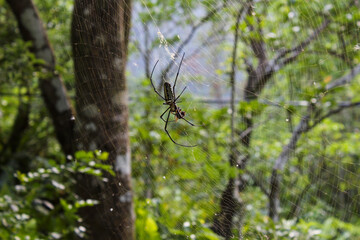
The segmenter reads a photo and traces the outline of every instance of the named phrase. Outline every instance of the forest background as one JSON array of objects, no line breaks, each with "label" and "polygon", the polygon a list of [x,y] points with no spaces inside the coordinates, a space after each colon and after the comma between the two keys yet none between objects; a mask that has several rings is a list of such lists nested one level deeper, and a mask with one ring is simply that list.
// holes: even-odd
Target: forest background
[{"label": "forest background", "polygon": [[[360,84],[360,2],[356,0],[246,0],[238,1],[188,0],[184,1],[164,0],[0,0],[0,239],[212,239],[360,239],[360,133],[359,128]],[[177,97],[187,87],[177,104],[193,126],[171,114],[167,129],[175,142],[196,147],[184,147],[174,144],[164,130],[165,122],[158,117],[167,109],[154,89],[162,94],[165,80],[173,84],[181,65],[175,92]]]}]

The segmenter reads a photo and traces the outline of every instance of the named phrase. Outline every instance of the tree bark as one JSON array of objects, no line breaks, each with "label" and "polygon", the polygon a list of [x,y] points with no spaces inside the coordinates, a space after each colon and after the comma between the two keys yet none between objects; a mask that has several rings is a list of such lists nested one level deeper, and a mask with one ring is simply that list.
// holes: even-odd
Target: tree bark
[{"label": "tree bark", "polygon": [[[263,35],[260,23],[257,27],[249,22],[246,23],[251,31],[256,31],[260,37],[254,37],[242,40],[248,45],[257,60],[257,65],[255,66],[246,58],[244,59],[248,75],[244,91],[244,100],[247,102],[256,101],[268,82],[274,75],[274,74],[287,65],[295,61],[302,52],[307,47],[318,38],[319,34],[325,30],[331,21],[326,18],[321,25],[317,28],[304,40],[300,42],[292,48],[279,51],[275,58],[269,59],[267,55],[267,47]],[[245,149],[249,149],[252,133],[254,126],[253,118],[257,113],[253,111],[251,111],[242,116],[245,127],[245,131],[239,131],[239,138]],[[245,170],[250,156],[248,152],[240,159],[233,159],[239,169]],[[253,0],[249,0],[244,5],[245,12],[248,17],[252,17],[254,2]],[[239,181],[237,187],[240,193],[246,189],[246,182],[240,174],[236,179]],[[224,220],[228,222],[222,226],[229,227],[233,222],[236,210],[234,207],[232,215],[226,215],[229,217]],[[222,202],[229,196],[227,193],[229,186],[232,186],[234,179],[229,179],[226,190],[222,193]],[[239,217],[239,221],[243,222],[244,210]],[[277,181],[278,177],[276,170],[273,175]],[[273,188],[278,190],[278,186],[274,182]],[[269,195],[279,193],[270,191]],[[228,232],[230,231],[222,229],[222,232]],[[257,21],[260,21],[258,17],[255,17]],[[218,222],[216,226],[221,226]],[[276,208],[276,202],[274,202]]]},{"label": "tree bark", "polygon": [[[327,113],[322,116],[319,116],[313,119],[311,126],[310,122],[312,119],[312,113],[316,111],[315,104],[311,103],[308,108],[307,114],[303,116],[301,120],[294,130],[288,144],[284,146],[281,153],[275,162],[272,172],[270,183],[269,206],[269,216],[275,221],[279,221],[280,195],[280,185],[282,178],[281,172],[284,170],[285,164],[289,161],[291,153],[295,151],[296,146],[302,134],[306,133],[312,129],[324,120],[335,114],[339,113],[344,110],[348,108],[356,107],[360,106],[360,102],[350,102],[346,103],[342,103],[336,108],[327,112]],[[355,76],[360,73],[359,69],[360,64],[350,70],[350,73],[343,76],[339,78],[328,84],[326,88],[330,90],[348,83],[350,83]]]},{"label": "tree bark", "polygon": [[128,98],[125,73],[131,16],[131,0],[79,0],[75,2],[72,26],[72,42],[74,58],[76,83],[76,98],[78,118],[77,137],[77,149],[93,150],[97,149],[109,152],[108,162],[113,166],[116,176],[107,176],[109,182],[99,182],[94,177],[80,176],[79,189],[79,195],[84,198],[98,199],[100,204],[84,210],[80,213],[88,230],[90,239],[123,239],[129,240],[134,239],[134,227],[133,192],[131,182],[131,164],[128,125]]},{"label": "tree bark", "polygon": [[[245,62],[247,66],[248,77],[246,86],[244,92],[244,101],[253,101],[258,99],[258,97],[266,85],[266,84],[274,75],[274,74],[287,65],[295,61],[302,52],[307,47],[318,38],[319,34],[325,30],[330,23],[330,19],[325,19],[322,24],[313,31],[307,38],[296,45],[293,48],[280,51],[275,58],[269,60],[266,53],[266,44],[265,44],[261,28],[256,30],[250,23],[249,28],[253,31],[257,31],[261,37],[250,39],[250,47],[259,62],[256,67],[252,66],[245,58]],[[270,188],[269,199],[270,199],[269,206],[269,215],[274,219],[278,219],[277,212],[280,203],[278,202],[279,186],[279,175],[277,169],[273,169]],[[251,112],[242,117],[245,124],[245,129],[252,129],[253,125],[253,116],[257,113]],[[241,136],[242,143],[245,148],[249,149],[252,131],[248,131],[242,138]],[[250,156],[247,155],[240,161],[239,165],[240,169],[245,169]],[[245,186],[243,183],[240,187],[240,191],[245,190]],[[248,13],[251,17],[252,9],[250,6]],[[295,139],[295,145],[298,139]],[[283,153],[288,155],[288,152]]]},{"label": "tree bark", "polygon": [[73,146],[73,128],[75,119],[69,98],[61,77],[55,73],[55,57],[42,22],[34,5],[31,0],[6,0],[12,10],[17,20],[21,35],[24,40],[33,43],[29,50],[34,53],[37,58],[43,60],[44,62],[41,66],[42,73],[39,82],[41,93],[47,108],[53,121],[57,138],[61,146],[63,151],[66,155],[73,154],[74,150]]},{"label": "tree bark", "polygon": [[[233,237],[232,231],[233,225],[232,220],[242,207],[242,202],[239,196],[238,188],[239,182],[237,175],[236,177],[230,177],[227,186],[225,190],[222,194],[220,206],[220,212],[214,217],[213,224],[211,228],[215,233],[228,239]],[[235,84],[237,52],[239,32],[239,27],[240,21],[244,8],[238,11],[235,26],[233,47],[232,56],[232,62],[230,74],[231,96],[231,120],[230,124],[231,128],[231,138],[229,159],[229,163],[231,167],[236,167],[237,160],[238,156],[237,148],[237,144],[235,140],[235,105]],[[241,232],[240,228],[238,232]]]},{"label": "tree bark", "polygon": [[234,238],[234,234],[232,233],[232,229],[234,225],[233,222],[233,218],[242,207],[242,203],[239,198],[239,192],[237,187],[238,183],[238,178],[230,178],[226,187],[222,194],[221,199],[220,205],[221,211],[217,213],[213,221],[211,228],[215,233],[223,237],[228,240]]},{"label": "tree bark", "polygon": [[[30,100],[28,100],[20,99],[20,102],[18,107],[18,111],[13,124],[10,136],[8,140],[4,145],[2,150],[0,153],[0,164],[3,166],[7,164],[11,158],[9,157],[3,157],[8,154],[12,155],[15,153],[20,143],[22,137],[24,133],[29,126],[30,104]],[[0,174],[4,173],[0,170]]]}]

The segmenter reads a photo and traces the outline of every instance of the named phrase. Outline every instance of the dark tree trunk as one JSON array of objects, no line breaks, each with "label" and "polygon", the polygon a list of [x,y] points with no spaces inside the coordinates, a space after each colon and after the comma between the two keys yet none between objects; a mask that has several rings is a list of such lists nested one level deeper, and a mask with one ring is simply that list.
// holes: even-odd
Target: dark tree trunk
[{"label": "dark tree trunk", "polygon": [[280,155],[277,159],[274,165],[272,172],[270,183],[269,206],[269,217],[275,221],[279,220],[280,196],[280,186],[282,179],[281,173],[285,165],[290,158],[292,152],[296,149],[296,145],[302,134],[309,130],[309,122],[311,118],[311,114],[314,108],[311,104],[308,108],[308,114],[305,115],[295,129],[289,142],[286,146],[284,146]]},{"label": "dark tree trunk", "polygon": [[238,196],[239,193],[236,187],[238,184],[236,179],[230,178],[226,187],[225,191],[223,191],[221,198],[220,206],[221,210],[215,217],[211,229],[217,234],[221,236],[225,237],[225,239],[233,239],[234,235],[232,232],[234,225],[232,220],[238,212],[242,205]]},{"label": "dark tree trunk", "polygon": [[[233,238],[232,230],[233,226],[232,220],[242,206],[242,203],[239,196],[238,191],[238,187],[239,183],[238,178],[230,177],[227,185],[225,190],[222,194],[220,206],[220,211],[214,218],[213,223],[212,230],[219,235],[229,239]],[[232,64],[230,74],[231,96],[231,138],[229,159],[229,163],[231,167],[236,167],[238,155],[237,147],[237,143],[235,140],[235,86],[237,51],[239,32],[239,25],[241,16],[244,9],[242,7],[242,10],[238,12],[236,20],[234,35],[233,49],[232,54]]]},{"label": "dark tree trunk", "polygon": [[93,150],[98,149],[109,152],[109,164],[113,165],[116,176],[108,176],[108,182],[99,182],[94,177],[80,176],[79,195],[84,198],[98,199],[101,203],[95,207],[82,210],[80,214],[83,218],[85,224],[88,228],[89,239],[120,239],[129,240],[134,239],[134,221],[135,217],[133,209],[133,192],[131,184],[131,163],[128,127],[128,100],[125,73],[131,14],[131,0],[79,0],[75,2],[72,26],[72,41],[74,57],[76,82],[76,98],[78,118],[77,137],[77,149]]},{"label": "dark tree trunk", "polygon": [[26,100],[20,99],[20,101],[17,114],[14,121],[9,139],[8,140],[0,153],[0,163],[3,167],[11,158],[9,157],[4,157],[5,154],[9,154],[11,155],[15,153],[20,143],[22,137],[24,133],[29,126],[30,104],[30,100]]},{"label": "dark tree trunk", "polygon": [[34,53],[37,58],[43,60],[44,64],[40,66],[42,70],[41,78],[39,80],[40,89],[45,103],[53,121],[57,138],[61,146],[63,151],[66,155],[73,154],[74,150],[73,145],[73,131],[74,121],[73,112],[67,93],[60,76],[55,73],[55,59],[54,54],[47,37],[43,24],[33,3],[31,0],[7,0],[8,3],[16,17],[19,26],[20,32],[24,40],[33,43],[29,50]]},{"label": "dark tree trunk", "polygon": [[[272,173],[270,185],[269,204],[269,216],[275,221],[279,220],[280,198],[280,186],[282,179],[282,172],[285,166],[289,160],[292,152],[294,152],[299,139],[300,139],[301,135],[309,131],[324,120],[335,114],[337,114],[346,109],[349,108],[360,106],[360,102],[349,102],[341,104],[336,108],[327,112],[327,113],[322,116],[319,116],[321,112],[316,108],[316,104],[312,103],[308,106],[307,114],[303,116],[301,120],[294,130],[288,144],[284,146],[281,153],[275,162]],[[350,73],[338,79],[333,81],[331,84],[327,85],[327,89],[330,90],[334,88],[350,82],[356,75],[360,73],[360,64],[352,68]],[[311,126],[310,124],[311,120],[313,120]]]},{"label": "dark tree trunk", "polygon": [[[257,60],[257,64],[255,66],[249,59],[245,58],[244,59],[248,75],[244,91],[244,100],[248,102],[253,101],[257,101],[259,96],[267,84],[274,75],[277,72],[287,65],[297,60],[298,56],[302,53],[305,48],[318,38],[318,36],[329,24],[331,20],[325,19],[321,25],[317,28],[304,40],[296,45],[292,48],[279,51],[276,56],[271,59],[268,58],[267,53],[267,47],[263,35],[260,23],[256,26],[249,22],[247,22],[250,31],[258,33],[259,37],[250,37],[248,41],[244,41],[252,51],[254,56]],[[242,118],[245,128],[239,135],[240,142],[247,151],[240,159],[236,159],[234,160],[239,169],[245,170],[250,157],[249,150],[253,128],[254,128],[254,116],[259,113],[252,111],[245,114]],[[232,224],[234,219],[236,209],[233,209],[233,214],[228,216],[229,218],[224,219],[224,224],[217,223],[217,226],[224,226],[221,232],[227,232],[226,228]],[[244,5],[245,12],[248,17],[252,17],[254,2],[253,0],[249,0]],[[246,190],[246,183],[241,174],[239,174],[237,187],[240,193]],[[228,196],[227,192],[234,179],[230,178],[228,182],[226,190],[222,194],[222,202]],[[274,171],[274,178],[271,186],[277,191],[279,182],[276,181],[280,180]],[[243,222],[245,211],[241,211],[239,217],[239,221]],[[275,200],[276,196],[272,195],[271,199]],[[258,17],[255,17],[258,22],[260,21]],[[278,194],[278,192],[271,192],[273,194]],[[273,202],[275,208],[277,203]],[[242,203],[241,198],[238,203]],[[239,209],[244,209],[242,205]]]}]

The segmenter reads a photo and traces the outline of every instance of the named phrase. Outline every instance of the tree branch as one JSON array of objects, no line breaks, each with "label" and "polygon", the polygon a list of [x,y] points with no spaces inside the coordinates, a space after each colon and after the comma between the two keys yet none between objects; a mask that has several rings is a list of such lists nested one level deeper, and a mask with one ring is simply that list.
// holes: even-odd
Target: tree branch
[{"label": "tree branch", "polygon": [[338,32],[338,37],[340,40],[342,48],[343,53],[342,55],[344,56],[344,60],[352,70],[353,66],[353,65],[347,53],[346,49],[346,45],[345,40],[343,35],[344,34],[340,32],[339,34]]},{"label": "tree branch", "polygon": [[269,192],[264,185],[261,180],[257,179],[257,177],[255,175],[248,171],[245,172],[251,177],[251,178],[254,182],[255,185],[259,187],[262,192],[267,196],[269,197]]},{"label": "tree branch", "polygon": [[306,52],[309,54],[322,55],[330,55],[340,59],[344,61],[345,62],[347,62],[346,57],[345,58],[344,54],[336,52],[337,51],[329,50],[324,51],[314,50],[310,50]]},{"label": "tree branch", "polygon": [[193,50],[190,54],[187,54],[187,58],[191,58],[195,55],[199,53],[201,50],[214,44],[217,44],[223,42],[225,38],[225,34],[223,32],[223,28],[219,29],[217,29],[212,32],[210,36],[209,36],[200,44],[199,44],[197,48]]},{"label": "tree branch", "polygon": [[175,61],[185,46],[191,41],[195,34],[198,29],[203,25],[212,17],[216,14],[222,9],[226,6],[226,2],[219,7],[212,10],[205,16],[195,25],[191,28],[190,32],[183,42],[180,44],[175,52],[174,58],[165,68],[162,72],[160,85],[158,86],[158,90],[162,88],[164,83],[168,77],[168,74],[171,69],[175,63]]},{"label": "tree branch", "polygon": [[237,156],[236,151],[235,130],[235,83],[236,65],[237,51],[239,32],[239,26],[242,13],[245,9],[243,7],[238,13],[236,19],[233,47],[232,57],[232,61],[230,75],[231,97],[231,103],[230,101],[231,109],[231,124],[230,122],[231,130],[231,150],[230,165],[232,166],[236,165],[236,160]]},{"label": "tree branch", "polygon": [[327,89],[328,91],[334,89],[334,88],[342,86],[351,82],[351,81],[356,75],[360,74],[360,63],[353,68],[352,69],[350,73],[334,81],[329,83],[326,87],[326,91]]},{"label": "tree branch", "polygon": [[[262,29],[261,30],[260,23],[257,29],[251,24],[247,21],[248,26],[250,30],[250,31],[254,32],[255,30],[257,32],[259,36],[257,37],[250,38],[250,46],[255,55],[255,56],[259,61],[258,68],[263,66],[264,64],[267,60],[266,50],[266,46],[264,41]],[[247,4],[246,9],[247,16],[252,16],[253,10],[253,1],[249,1]],[[259,23],[260,21],[258,17],[256,17],[257,22]]]},{"label": "tree branch", "polygon": [[21,35],[24,41],[30,41],[32,45],[29,50],[34,53],[37,58],[44,60],[43,70],[48,72],[48,74],[42,74],[42,76],[39,83],[43,99],[53,121],[57,138],[65,154],[73,154],[74,150],[73,138],[74,114],[66,89],[60,76],[55,73],[55,57],[42,22],[39,16],[36,8],[31,0],[6,0],[12,10],[17,20]]},{"label": "tree branch", "polygon": [[274,165],[271,178],[270,184],[269,207],[269,216],[275,221],[279,221],[279,215],[280,201],[279,197],[280,191],[281,172],[282,172],[285,165],[290,158],[290,154],[295,150],[296,145],[302,134],[308,132],[325,119],[346,109],[353,107],[360,106],[360,102],[355,102],[353,103],[345,103],[341,105],[337,108],[328,112],[328,113],[314,121],[314,123],[310,126],[311,115],[315,109],[315,105],[309,105],[308,112],[301,120],[295,129],[289,142],[283,149],[280,155],[277,159]]},{"label": "tree branch", "polygon": [[291,209],[287,215],[286,219],[291,219],[297,217],[301,209],[301,203],[309,190],[310,190],[313,185],[317,183],[317,182],[321,177],[325,169],[325,160],[323,156],[319,164],[320,169],[318,173],[317,172],[311,181],[306,185],[300,193],[300,194],[297,195],[295,203],[293,204]]},{"label": "tree branch", "polygon": [[[274,165],[270,182],[269,209],[269,215],[274,221],[278,221],[279,217],[280,197],[279,199],[280,190],[281,172],[286,164],[290,158],[290,153],[295,150],[296,145],[302,134],[311,130],[317,125],[327,118],[344,110],[353,107],[360,106],[360,102],[346,102],[341,104],[335,109],[331,110],[323,116],[319,117],[318,116],[319,111],[315,111],[315,104],[309,104],[307,114],[302,118],[300,122],[294,130],[289,142],[283,149],[280,155],[277,159]],[[360,71],[360,64],[352,70],[351,73],[334,81],[333,83],[328,85],[326,89],[331,89],[337,86],[342,85],[351,81]],[[315,113],[315,120],[311,126],[310,123],[312,113]]]},{"label": "tree branch", "polygon": [[258,94],[266,84],[267,81],[277,72],[285,66],[291,63],[297,59],[297,58],[310,43],[316,39],[319,35],[329,24],[330,20],[326,18],[322,24],[305,40],[301,42],[293,48],[280,51],[277,56],[273,59],[269,61],[265,58],[260,58],[258,66],[255,71],[249,72],[249,78],[248,83],[246,87],[245,94],[245,99],[249,100],[256,99]]},{"label": "tree branch", "polygon": [[293,53],[294,53],[297,55],[299,55],[312,41],[316,39],[323,30],[329,25],[330,21],[327,17],[322,24],[316,29],[314,31],[309,37],[294,47],[292,48],[279,51],[278,55],[274,58],[274,61],[275,65],[288,54]]},{"label": "tree branch", "polygon": [[317,125],[327,118],[328,118],[333,115],[339,113],[344,110],[348,108],[360,106],[360,102],[346,102],[348,103],[343,103],[339,104],[339,106],[335,109],[331,110],[327,113],[321,117],[320,117],[314,121],[314,123],[306,129],[306,132],[309,131]]},{"label": "tree branch", "polygon": [[[223,192],[221,198],[220,211],[213,220],[213,224],[211,228],[214,232],[226,238],[226,239],[230,239],[232,232],[232,228],[234,216],[239,212],[243,205],[239,196],[238,192],[240,181],[238,177],[230,177],[226,188]],[[239,33],[239,26],[241,18],[244,9],[245,8],[241,7],[238,12],[236,19],[234,37],[232,56],[232,60],[230,76],[231,94],[231,103],[230,101],[232,111],[231,116],[231,147],[229,157],[229,162],[230,166],[236,166],[238,154],[236,149],[234,120],[235,114],[235,85],[236,63],[237,50]]]},{"label": "tree branch", "polygon": [[10,136],[8,140],[2,148],[2,150],[0,153],[0,161],[1,165],[6,165],[7,161],[11,159],[9,158],[3,157],[6,153],[7,149],[10,149],[11,154],[15,152],[18,147],[24,132],[25,132],[29,125],[30,104],[30,100],[24,100],[20,99],[20,102],[18,107],[18,111],[13,125],[12,128]]}]

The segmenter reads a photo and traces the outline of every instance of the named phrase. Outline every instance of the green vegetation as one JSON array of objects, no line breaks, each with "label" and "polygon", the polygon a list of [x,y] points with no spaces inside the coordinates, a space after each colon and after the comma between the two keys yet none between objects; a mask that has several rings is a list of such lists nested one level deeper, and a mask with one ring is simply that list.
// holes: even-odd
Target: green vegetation
[{"label": "green vegetation", "polygon": [[[360,64],[360,16],[358,1],[307,1],[285,0],[259,1],[254,3],[253,14],[246,15],[239,24],[238,58],[232,59],[233,35],[237,13],[244,6],[232,1],[221,6],[215,1],[172,1],[158,0],[154,1],[134,1],[135,8],[129,45],[127,77],[129,88],[129,120],[136,235],[136,239],[196,239],[201,240],[238,239],[240,235],[245,239],[360,239],[360,112],[358,107],[360,87],[360,78],[354,74],[348,82],[335,88],[329,88],[330,84],[350,74]],[[83,225],[79,210],[99,204],[96,199],[81,199],[76,193],[78,175],[91,175],[106,183],[108,175],[115,175],[112,166],[107,164],[109,153],[98,151],[77,151],[74,157],[64,155],[56,138],[53,124],[39,91],[39,79],[45,73],[37,66],[43,64],[29,49],[31,43],[22,41],[15,18],[5,0],[0,0],[0,110],[0,239],[63,239],[86,238],[88,231]],[[185,48],[187,56],[199,47],[201,56],[188,59],[180,74],[177,94],[187,82],[190,90],[184,93],[179,104],[195,127],[188,125],[180,119],[169,127],[172,136],[180,143],[199,144],[194,148],[183,148],[172,143],[164,131],[164,123],[159,117],[165,109],[160,98],[155,94],[146,75],[146,68],[151,70],[159,52],[168,58],[161,58],[154,80],[160,82],[160,74],[169,59],[167,50],[173,53],[187,38],[187,34],[198,23],[198,28]],[[76,96],[70,32],[73,1],[53,0],[44,1],[34,0],[57,58],[56,73],[62,76],[72,102]],[[280,66],[263,85],[254,98],[246,99],[246,84],[249,80],[249,69],[268,63],[285,49],[292,49],[300,44],[299,55]],[[239,180],[235,193],[240,199],[235,216],[231,220],[232,236],[221,236],[213,231],[214,219],[220,214],[224,190],[231,179]],[[215,105],[204,103],[203,94],[215,98],[218,91],[230,92],[229,72],[234,59],[237,66],[235,129],[230,128],[231,116],[228,103]],[[271,182],[275,169],[280,175],[278,219],[268,216],[272,190]],[[288,155],[283,168],[275,168],[276,163],[302,121],[309,115],[306,126]],[[266,45],[266,63],[251,49],[251,44],[260,40]],[[330,22],[308,45],[302,44],[327,18]],[[148,28],[141,37],[150,36],[147,46],[136,36],[144,25]],[[143,60],[146,52],[151,53],[150,63],[134,68],[130,67]],[[231,167],[228,161],[232,153],[236,155],[239,163]],[[236,151],[231,151],[231,133],[236,135]],[[252,132],[249,147],[244,144],[246,131]],[[173,80],[177,65],[166,75]],[[207,20],[203,18],[208,12],[215,12]],[[172,32],[166,33],[173,25],[179,26]],[[211,74],[201,74],[202,66]],[[241,159],[246,159],[246,167],[241,167]],[[166,36],[162,41],[157,28]],[[287,58],[296,55],[294,50]]]}]

